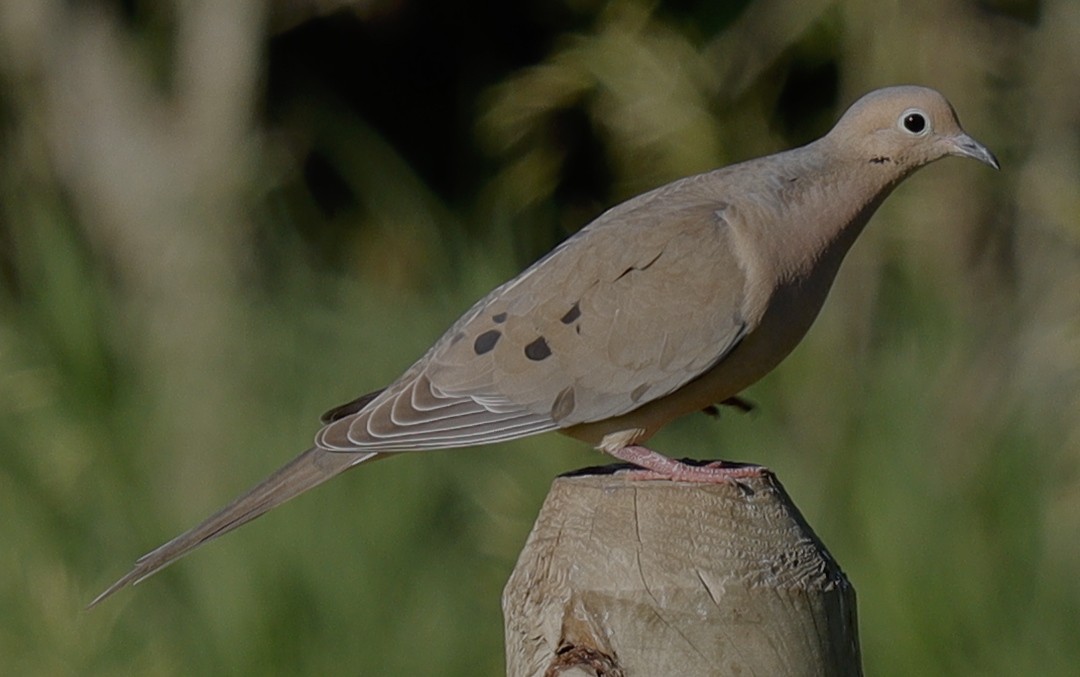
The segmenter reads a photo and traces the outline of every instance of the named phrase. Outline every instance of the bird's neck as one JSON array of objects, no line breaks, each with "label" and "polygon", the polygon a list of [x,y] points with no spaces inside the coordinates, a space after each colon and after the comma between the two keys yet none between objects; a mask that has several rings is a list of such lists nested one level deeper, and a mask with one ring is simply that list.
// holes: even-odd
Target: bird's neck
[{"label": "bird's neck", "polygon": [[793,152],[794,166],[800,168],[799,182],[803,183],[795,198],[785,203],[804,217],[790,219],[789,236],[804,241],[800,249],[808,259],[788,262],[794,273],[823,267],[820,273],[831,275],[835,273],[843,258],[876,210],[906,174],[891,166],[886,166],[839,152],[827,137]]}]

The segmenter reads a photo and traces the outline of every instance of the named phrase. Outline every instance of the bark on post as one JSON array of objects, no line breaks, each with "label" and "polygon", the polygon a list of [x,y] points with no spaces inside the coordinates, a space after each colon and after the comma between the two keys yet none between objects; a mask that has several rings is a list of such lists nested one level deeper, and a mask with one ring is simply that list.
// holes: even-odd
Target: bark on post
[{"label": "bark on post", "polygon": [[584,474],[556,479],[503,593],[508,673],[509,677],[546,677],[578,675],[644,677],[725,675],[832,676],[861,675],[854,589],[802,517],[774,475],[766,471],[761,476],[734,484],[710,485],[661,481],[633,481],[616,474]]}]

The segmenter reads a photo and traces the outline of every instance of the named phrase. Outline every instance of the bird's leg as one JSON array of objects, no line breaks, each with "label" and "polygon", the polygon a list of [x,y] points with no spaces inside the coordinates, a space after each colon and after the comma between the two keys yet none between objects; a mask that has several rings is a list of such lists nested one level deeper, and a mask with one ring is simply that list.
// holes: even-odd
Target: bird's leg
[{"label": "bird's leg", "polygon": [[689,465],[670,458],[643,446],[629,445],[620,448],[607,450],[611,455],[640,467],[641,471],[629,471],[631,479],[684,481],[710,483],[721,483],[758,476],[764,471],[761,466],[732,466],[719,461],[700,466]]}]

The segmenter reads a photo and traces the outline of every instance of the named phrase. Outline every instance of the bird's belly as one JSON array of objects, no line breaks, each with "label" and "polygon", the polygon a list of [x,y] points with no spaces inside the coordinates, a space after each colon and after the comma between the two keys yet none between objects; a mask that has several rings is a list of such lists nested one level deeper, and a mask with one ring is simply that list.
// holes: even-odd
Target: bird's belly
[{"label": "bird's belly", "polygon": [[698,411],[735,395],[759,380],[775,368],[794,348],[806,334],[821,308],[831,284],[831,280],[804,280],[777,288],[758,324],[727,356],[707,371],[668,395],[652,401],[626,414],[614,418],[577,425],[561,432],[599,447],[642,443],[675,418]]}]

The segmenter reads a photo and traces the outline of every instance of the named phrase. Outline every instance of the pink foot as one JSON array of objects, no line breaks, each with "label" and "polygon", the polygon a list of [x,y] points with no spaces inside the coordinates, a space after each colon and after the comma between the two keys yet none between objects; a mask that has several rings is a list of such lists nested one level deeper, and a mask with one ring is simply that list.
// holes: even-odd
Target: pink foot
[{"label": "pink foot", "polygon": [[741,479],[760,476],[767,470],[760,466],[733,466],[720,461],[699,466],[691,465],[677,461],[643,446],[631,445],[607,452],[615,457],[640,467],[642,470],[628,470],[630,478],[644,480],[663,480],[711,483],[726,483]]}]

